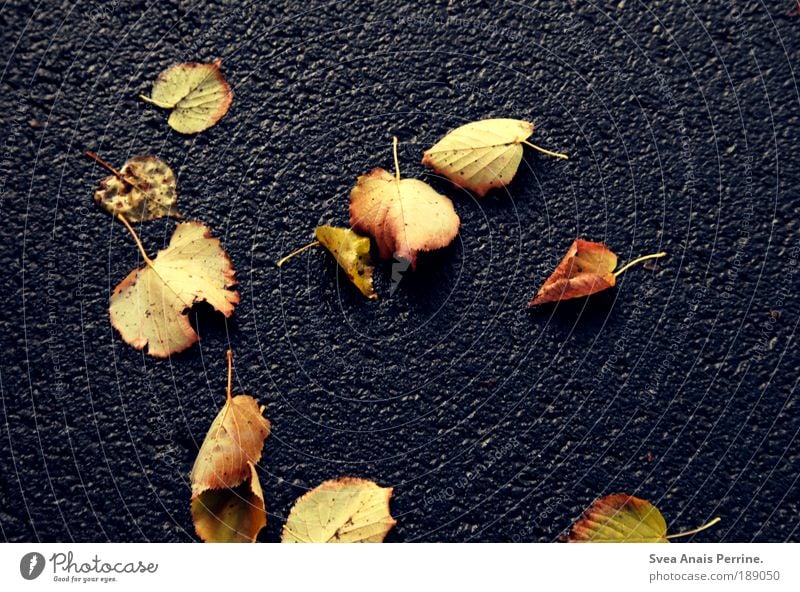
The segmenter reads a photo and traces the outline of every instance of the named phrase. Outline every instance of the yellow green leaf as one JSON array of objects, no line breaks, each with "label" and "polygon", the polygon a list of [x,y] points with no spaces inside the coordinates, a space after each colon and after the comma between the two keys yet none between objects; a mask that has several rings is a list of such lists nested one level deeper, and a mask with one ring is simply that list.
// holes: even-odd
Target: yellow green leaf
[{"label": "yellow green leaf", "polygon": [[349,229],[324,225],[315,228],[315,235],[317,239],[334,257],[339,265],[351,281],[361,292],[365,296],[372,299],[378,298],[373,286],[373,268],[370,257],[370,241],[368,237],[361,236]]},{"label": "yellow green leaf", "polygon": [[209,228],[199,222],[186,222],[178,224],[166,249],[159,252],[155,259],[149,258],[131,226],[123,216],[119,218],[133,234],[145,260],[145,265],[132,271],[113,291],[109,310],[112,324],[127,343],[139,350],[148,345],[148,354],[157,357],[165,357],[190,347],[198,338],[188,319],[188,310],[197,302],[204,301],[227,317],[231,315],[240,298],[238,292],[229,289],[236,285],[235,273],[230,260],[217,239],[212,238]]},{"label": "yellow green leaf", "polygon": [[422,181],[408,178],[401,179],[397,154],[397,138],[394,142],[395,176],[381,168],[375,168],[370,173],[360,176],[350,195],[350,224],[354,230],[371,235],[376,241],[381,259],[389,259],[393,256],[408,260],[413,270],[416,266],[417,254],[422,251],[431,251],[449,245],[458,233],[460,220],[450,200]]},{"label": "yellow green leaf", "polygon": [[150,97],[139,95],[142,99],[162,108],[173,110],[167,123],[179,133],[190,134],[198,133],[216,124],[227,112],[232,101],[233,92],[220,71],[221,59],[210,63],[183,63],[171,67],[160,74],[153,85]]},{"label": "yellow green leaf", "polygon": [[483,198],[490,190],[508,185],[516,174],[523,155],[523,143],[547,154],[566,159],[566,155],[550,152],[527,142],[534,130],[534,124],[524,121],[505,118],[497,118],[473,122],[463,125],[448,133],[423,155],[422,164],[431,168],[446,177],[457,186],[465,188]]},{"label": "yellow green leaf", "polygon": [[260,530],[267,525],[266,512],[263,494],[254,465],[248,462],[249,477],[236,488],[206,490],[191,500],[191,513],[197,534],[204,542],[254,542]]},{"label": "yellow green leaf", "polygon": [[672,535],[667,535],[667,524],[661,512],[654,506],[645,500],[622,493],[604,496],[594,502],[574,525],[568,538],[568,542],[625,543],[667,543],[671,539],[695,534],[717,523],[720,519],[716,518],[700,528]]},{"label": "yellow green leaf", "polygon": [[166,216],[180,216],[176,207],[177,197],[176,179],[172,170],[165,162],[153,155],[136,156],[128,160],[119,172],[91,152],[86,152],[88,156],[112,172],[113,174],[101,180],[95,192],[95,201],[103,209],[112,215],[124,216],[129,222],[138,222],[151,220]]},{"label": "yellow green leaf", "polygon": [[357,478],[345,477],[327,481],[304,495],[297,501],[291,511],[283,528],[282,543],[321,543],[382,542],[389,531],[397,522],[390,514],[389,501],[392,495],[392,488],[383,488],[371,481]]}]

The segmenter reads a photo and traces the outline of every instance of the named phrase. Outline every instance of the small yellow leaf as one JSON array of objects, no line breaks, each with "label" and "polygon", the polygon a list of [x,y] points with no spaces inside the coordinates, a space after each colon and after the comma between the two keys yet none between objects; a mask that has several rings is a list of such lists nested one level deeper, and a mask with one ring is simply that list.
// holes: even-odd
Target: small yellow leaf
[{"label": "small yellow leaf", "polygon": [[466,124],[451,131],[432,147],[423,154],[422,164],[443,175],[456,185],[470,190],[480,197],[485,196],[490,190],[508,185],[516,174],[523,155],[523,143],[544,153],[561,158],[567,158],[566,155],[550,152],[527,142],[534,130],[534,124],[524,121],[505,118],[497,118],[478,121]]},{"label": "small yellow leaf", "polygon": [[350,224],[354,230],[367,233],[375,238],[381,259],[389,259],[393,256],[408,260],[413,270],[416,266],[417,254],[421,251],[429,251],[445,247],[450,244],[458,233],[460,220],[450,199],[436,192],[432,187],[421,181],[409,178],[401,179],[397,159],[397,138],[394,143],[396,174],[392,175],[382,168],[375,168],[370,173],[360,176],[350,194]]},{"label": "small yellow leaf", "polygon": [[194,496],[208,489],[232,488],[242,483],[249,476],[248,463],[257,463],[261,457],[265,439],[269,436],[271,428],[270,422],[262,416],[262,410],[254,398],[248,395],[238,395],[229,398],[214,420],[199,451],[190,476]]},{"label": "small yellow leaf", "polygon": [[207,490],[193,498],[191,502],[191,513],[197,534],[204,542],[254,542],[260,530],[266,526],[267,520],[263,494],[254,465],[248,462],[249,477],[236,488]]},{"label": "small yellow leaf", "polygon": [[315,228],[315,235],[317,239],[334,257],[339,265],[344,271],[353,284],[359,289],[364,296],[373,299],[378,297],[373,286],[373,268],[370,257],[370,241],[368,237],[361,236],[349,229],[324,225]]},{"label": "small yellow leaf", "polygon": [[372,482],[364,479],[345,477],[327,481],[304,495],[297,501],[291,511],[283,528],[282,543],[315,543],[382,542],[389,531],[396,523],[390,512],[389,503],[392,493],[392,488],[383,488]]},{"label": "small yellow leaf", "polygon": [[180,133],[189,134],[198,133],[216,124],[227,112],[232,101],[233,92],[220,71],[221,59],[210,63],[184,63],[173,66],[161,73],[154,83],[150,97],[139,95],[142,99],[166,109],[172,109],[168,122],[171,127]]},{"label": "small yellow leaf", "polygon": [[149,260],[136,237],[146,261],[145,266],[135,269],[115,288],[111,298],[109,310],[112,324],[127,343],[138,349],[148,346],[148,354],[157,357],[165,357],[190,347],[198,338],[187,317],[188,311],[196,302],[205,301],[226,317],[230,316],[239,300],[239,292],[229,289],[236,285],[235,273],[230,260],[217,239],[211,237],[210,230],[200,222],[184,222],[176,227],[167,249],[160,251],[155,259]]},{"label": "small yellow leaf", "polygon": [[[122,215],[130,222],[138,222],[151,220],[166,216],[179,216],[176,205],[177,197],[176,178],[170,167],[163,161],[152,155],[131,157],[124,165],[121,170],[101,180],[95,192],[95,201],[103,209],[112,215]],[[109,166],[89,152],[88,155],[105,166]]]}]

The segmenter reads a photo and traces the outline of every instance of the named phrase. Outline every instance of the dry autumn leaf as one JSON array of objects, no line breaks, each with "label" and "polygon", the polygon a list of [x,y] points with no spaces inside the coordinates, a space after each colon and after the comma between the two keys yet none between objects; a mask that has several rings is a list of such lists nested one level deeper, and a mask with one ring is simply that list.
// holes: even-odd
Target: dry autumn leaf
[{"label": "dry autumn leaf", "polygon": [[373,269],[370,256],[370,241],[368,237],[362,236],[349,229],[323,225],[315,228],[315,236],[317,240],[294,251],[277,262],[277,266],[281,267],[284,263],[296,255],[314,246],[321,245],[329,251],[350,280],[359,290],[363,295],[371,299],[376,299],[378,296],[373,287]]},{"label": "dry autumn leaf", "polygon": [[627,494],[619,493],[603,497],[594,502],[574,525],[567,541],[572,542],[639,543],[667,543],[671,539],[688,536],[706,529],[720,521],[718,517],[699,528],[672,535],[667,535],[667,524],[659,510],[647,501]]},{"label": "dry autumn leaf", "polygon": [[295,503],[283,528],[282,543],[319,543],[382,542],[389,531],[397,522],[390,514],[389,501],[392,495],[392,488],[383,488],[371,481],[358,478],[345,477],[327,481],[304,495]]},{"label": "dry autumn leaf", "polygon": [[422,181],[408,178],[401,179],[397,152],[397,137],[393,142],[395,169],[395,176],[381,168],[375,168],[370,173],[360,176],[350,195],[350,226],[357,231],[366,233],[375,238],[381,258],[388,259],[394,256],[409,261],[412,270],[416,267],[417,254],[421,251],[430,251],[448,246],[459,232],[460,220],[450,200]]},{"label": "dry autumn leaf", "polygon": [[271,430],[270,422],[263,416],[263,408],[249,395],[232,396],[232,353],[229,349],[227,353],[228,372],[227,379],[226,402],[213,421],[201,446],[190,475],[192,488],[191,509],[196,531],[201,538],[208,542],[253,542],[258,533],[266,524],[266,515],[263,495],[255,468],[262,454],[263,445]]},{"label": "dry autumn leaf", "polygon": [[140,94],[140,98],[159,107],[172,110],[167,123],[175,130],[184,134],[195,134],[214,126],[227,112],[232,102],[233,92],[220,71],[221,59],[209,63],[184,63],[175,65],[162,72],[154,82],[150,98]]},{"label": "dry autumn leaf", "polygon": [[163,161],[152,155],[135,156],[127,161],[119,172],[92,152],[85,153],[113,174],[101,180],[95,192],[95,202],[109,214],[123,216],[130,222],[148,221],[165,216],[180,216],[176,207],[177,197],[176,177],[170,167]]},{"label": "dry autumn leaf", "polygon": [[568,249],[567,253],[530,302],[529,306],[587,296],[613,287],[616,282],[616,277],[635,264],[647,260],[667,256],[664,252],[649,255],[638,258],[616,271],[617,257],[610,249],[601,243],[576,239]]},{"label": "dry autumn leaf", "polygon": [[251,476],[238,486],[228,489],[209,489],[192,498],[191,503],[191,513],[197,534],[204,542],[254,542],[260,530],[266,526],[266,511],[263,494],[254,465],[248,462]]},{"label": "dry autumn leaf", "polygon": [[148,353],[158,358],[185,350],[199,339],[188,320],[188,311],[196,302],[205,301],[228,318],[240,300],[238,292],[229,289],[236,285],[235,273],[230,260],[217,239],[212,238],[209,228],[199,222],[186,222],[178,224],[167,248],[159,252],[155,260],[148,257],[139,238],[125,217],[118,216],[133,235],[145,261],[145,266],[133,270],[113,291],[109,310],[112,324],[127,343],[140,350],[148,345]]},{"label": "dry autumn leaf", "polygon": [[423,154],[422,164],[443,175],[456,185],[470,190],[480,197],[485,196],[490,190],[508,185],[516,174],[523,155],[523,144],[549,155],[564,159],[569,158],[565,155],[548,151],[527,141],[534,131],[534,124],[524,121],[505,118],[497,118],[472,122],[461,126],[451,131],[432,147]]}]

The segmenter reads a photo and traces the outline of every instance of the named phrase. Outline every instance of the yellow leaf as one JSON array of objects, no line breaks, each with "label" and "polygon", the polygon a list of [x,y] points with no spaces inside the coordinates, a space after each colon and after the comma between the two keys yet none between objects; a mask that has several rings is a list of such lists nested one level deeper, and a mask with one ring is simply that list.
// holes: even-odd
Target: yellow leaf
[{"label": "yellow leaf", "polygon": [[136,234],[125,219],[120,217],[133,234],[145,259],[145,266],[135,269],[115,288],[110,301],[111,324],[118,330],[125,341],[138,350],[148,345],[148,354],[157,357],[165,357],[190,347],[198,338],[187,317],[188,311],[196,302],[205,301],[228,318],[240,300],[238,292],[228,289],[236,285],[235,273],[230,260],[217,239],[212,238],[209,229],[200,222],[184,222],[176,227],[167,249],[160,251],[157,257],[151,260],[146,254]]},{"label": "yellow leaf", "polygon": [[523,143],[548,154],[562,158],[567,156],[542,149],[526,141],[534,131],[534,124],[525,121],[503,118],[483,120],[466,124],[451,131],[432,147],[424,153],[422,164],[431,168],[443,175],[456,185],[470,190],[480,197],[485,196],[490,190],[508,185],[516,174],[523,155]]},{"label": "yellow leaf", "polygon": [[191,513],[197,534],[204,542],[254,542],[260,530],[265,526],[267,521],[263,494],[254,465],[248,462],[250,476],[242,484],[234,488],[218,490],[207,490],[191,500]]},{"label": "yellow leaf", "polygon": [[266,525],[266,514],[263,494],[254,464],[261,458],[264,442],[270,432],[270,422],[262,416],[263,410],[252,397],[245,395],[232,396],[232,353],[229,349],[227,353],[228,370],[227,379],[226,402],[212,423],[201,447],[190,475],[192,487],[191,512],[197,533],[206,542],[254,542],[259,531]]},{"label": "yellow leaf", "polygon": [[190,475],[193,497],[208,489],[234,488],[240,484],[251,475],[247,463],[256,464],[261,457],[265,439],[269,436],[271,427],[269,421],[263,417],[263,411],[254,398],[248,395],[232,396],[232,353],[228,351],[228,384],[226,402],[213,421],[202,444]]},{"label": "yellow leaf", "polygon": [[153,155],[136,156],[128,160],[119,172],[91,152],[86,152],[88,156],[112,172],[113,174],[101,180],[95,192],[95,201],[103,209],[112,215],[121,215],[131,222],[138,222],[151,220],[166,216],[179,216],[176,205],[177,197],[176,178],[170,167],[163,161]]},{"label": "yellow leaf", "polygon": [[594,502],[574,525],[568,538],[568,542],[625,543],[668,543],[670,539],[697,533],[717,523],[720,519],[716,518],[700,528],[668,536],[666,522],[660,511],[648,501],[623,493],[604,496]]},{"label": "yellow leaf", "polygon": [[173,66],[161,73],[154,83],[150,97],[139,95],[144,100],[166,109],[172,109],[168,122],[171,127],[180,133],[189,134],[198,133],[216,124],[227,112],[232,101],[233,92],[220,71],[221,59],[210,63],[184,63]]},{"label": "yellow leaf", "polygon": [[370,241],[368,237],[361,236],[349,229],[324,225],[315,228],[315,235],[317,239],[334,257],[339,265],[344,271],[353,284],[359,289],[364,296],[373,299],[378,297],[374,290],[373,283],[373,269],[370,258]]},{"label": "yellow leaf", "polygon": [[392,488],[383,488],[372,482],[364,479],[345,477],[327,481],[304,495],[295,503],[283,528],[282,543],[315,543],[382,542],[389,531],[396,523],[390,512],[389,503],[392,493]]},{"label": "yellow leaf", "polygon": [[397,155],[397,139],[394,138],[394,151],[396,175],[392,175],[382,168],[375,168],[369,173],[359,177],[350,195],[350,224],[357,231],[366,233],[375,238],[381,258],[388,259],[393,256],[408,260],[413,270],[416,266],[417,252],[435,250],[449,245],[458,233],[460,221],[450,200],[422,181],[408,178],[401,180]]}]

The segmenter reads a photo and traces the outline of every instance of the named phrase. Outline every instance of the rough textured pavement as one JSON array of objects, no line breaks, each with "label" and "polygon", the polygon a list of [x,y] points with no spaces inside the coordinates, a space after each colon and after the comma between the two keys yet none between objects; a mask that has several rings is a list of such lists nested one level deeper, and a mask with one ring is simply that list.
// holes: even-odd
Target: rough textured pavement
[{"label": "rough textured pavement", "polygon": [[[2,7],[2,251],[3,311],[0,424],[0,538],[17,541],[195,541],[190,517],[188,474],[200,442],[224,398],[226,348],[235,350],[235,389],[258,397],[274,427],[259,468],[270,519],[259,540],[276,541],[291,503],[308,488],[336,475],[358,475],[395,488],[393,541],[553,541],[597,496],[622,490],[657,503],[673,530],[688,529],[720,514],[724,522],[694,538],[705,541],[798,541],[798,352],[794,342],[800,310],[797,170],[799,18],[786,15],[793,2],[433,2],[82,2],[6,2]],[[243,300],[229,323],[201,306],[193,317],[202,343],[168,361],[153,360],[123,343],[108,322],[109,292],[140,260],[126,230],[92,204],[93,187],[106,174],[80,153],[91,149],[118,166],[134,154],[156,153],[179,174],[180,210],[212,226],[236,265]],[[463,227],[453,246],[420,259],[418,271],[393,286],[390,262],[377,270],[378,302],[361,298],[324,252],[311,249],[279,271],[273,262],[308,241],[318,223],[347,224],[348,193],[357,176],[375,166],[391,167],[391,135],[400,137],[403,174],[426,179],[453,198]],[[535,142],[571,155],[565,162],[530,153],[512,187],[478,200],[420,167],[421,152],[461,122],[503,115],[536,121]],[[217,126],[195,137],[180,136],[166,125],[167,113],[136,99],[173,62],[220,58],[236,95],[230,112]],[[606,242],[624,260],[665,249],[670,257],[625,273],[616,289],[585,300],[529,311],[524,306],[576,236]],[[176,222],[161,219],[142,226],[142,239],[152,253],[165,244]]]}]

